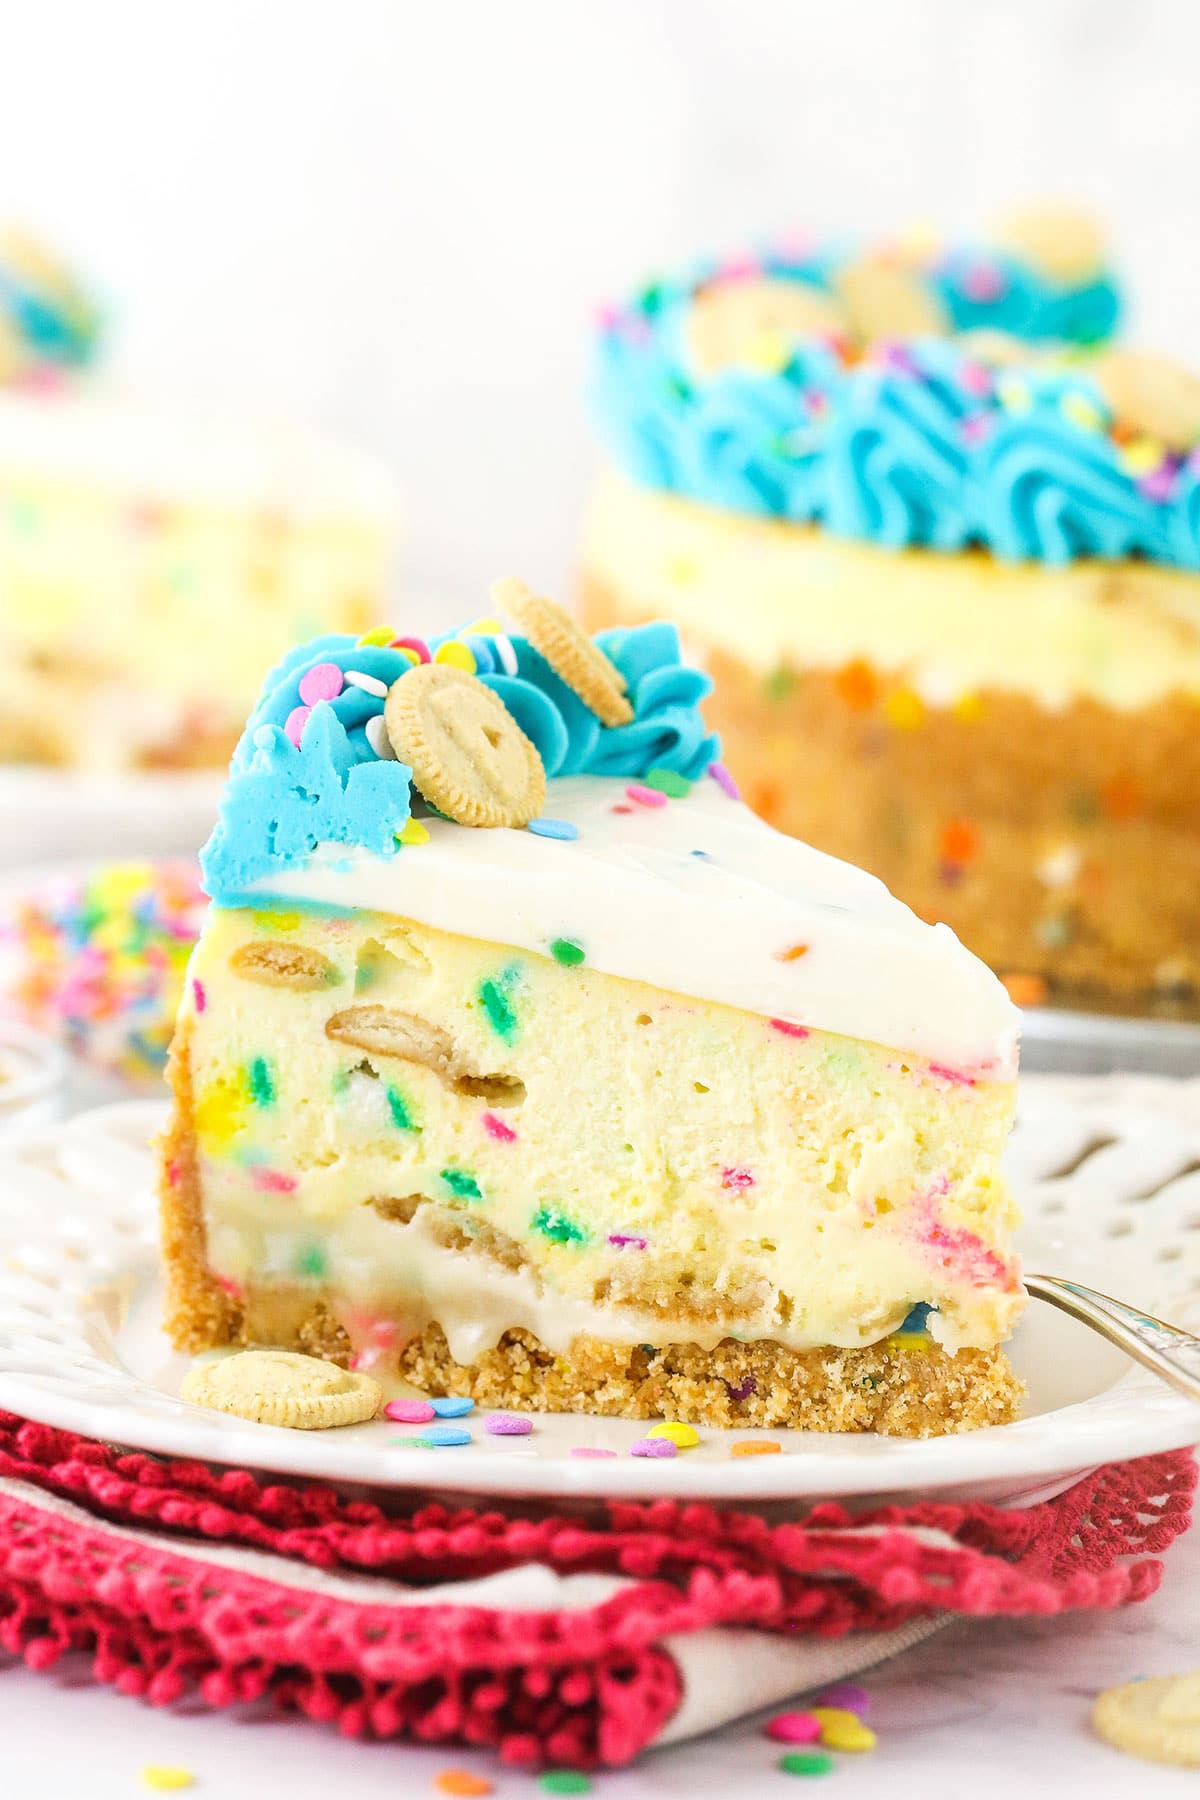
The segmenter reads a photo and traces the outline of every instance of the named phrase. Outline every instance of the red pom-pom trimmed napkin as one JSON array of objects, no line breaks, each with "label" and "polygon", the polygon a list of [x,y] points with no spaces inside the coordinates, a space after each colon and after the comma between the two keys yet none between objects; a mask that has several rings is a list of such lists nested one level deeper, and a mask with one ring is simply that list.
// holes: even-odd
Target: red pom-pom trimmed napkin
[{"label": "red pom-pom trimmed napkin", "polygon": [[678,1502],[598,1505],[579,1517],[422,1506],[398,1517],[320,1484],[290,1485],[190,1462],[163,1462],[0,1413],[0,1646],[45,1669],[69,1649],[89,1652],[97,1679],[161,1705],[195,1689],[212,1707],[261,1698],[355,1734],[491,1747],[512,1764],[611,1765],[872,1663],[952,1615],[1047,1613],[1141,1600],[1159,1585],[1159,1554],[1188,1526],[1197,1467],[1187,1451],[1103,1468],[1052,1501],[1022,1510],[925,1502],[855,1514],[825,1503],[795,1524]]}]

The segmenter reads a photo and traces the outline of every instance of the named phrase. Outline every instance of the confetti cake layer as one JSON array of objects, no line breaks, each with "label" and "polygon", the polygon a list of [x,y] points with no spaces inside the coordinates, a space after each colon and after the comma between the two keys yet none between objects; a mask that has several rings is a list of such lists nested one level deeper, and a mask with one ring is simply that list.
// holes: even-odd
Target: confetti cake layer
[{"label": "confetti cake layer", "polygon": [[1076,216],[1034,215],[985,246],[885,246],[870,253],[814,244],[694,271],[642,293],[603,321],[594,397],[600,431],[617,467],[599,486],[582,556],[587,616],[595,627],[669,616],[718,677],[710,714],[750,802],[778,827],[872,869],[925,918],[945,920],[1023,994],[1200,995],[1200,380],[1161,359],[1103,345],[1118,314],[1098,235]]},{"label": "confetti cake layer", "polygon": [[[1008,1240],[1013,1211],[998,1168],[1013,1109],[1016,1014],[998,982],[945,928],[924,926],[873,878],[771,830],[738,801],[697,712],[707,682],[679,663],[674,631],[659,625],[598,640],[629,695],[629,721],[603,727],[529,643],[486,626],[436,644],[321,640],[275,671],[247,731],[204,868],[214,903],[192,961],[171,1064],[177,1106],[163,1153],[163,1221],[171,1332],[182,1347],[269,1342],[399,1371],[431,1390],[533,1408],[924,1435],[1011,1418],[1020,1395],[1001,1348],[1024,1298]],[[427,656],[473,672],[527,728],[548,775],[544,813],[525,828],[472,829],[422,808],[403,764],[377,753],[383,694]],[[304,794],[307,828],[290,816]]]}]

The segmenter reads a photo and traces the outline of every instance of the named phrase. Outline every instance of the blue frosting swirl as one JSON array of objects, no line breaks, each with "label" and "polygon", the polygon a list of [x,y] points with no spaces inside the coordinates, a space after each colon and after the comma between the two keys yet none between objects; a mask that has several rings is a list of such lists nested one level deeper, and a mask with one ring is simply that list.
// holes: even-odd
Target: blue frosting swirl
[{"label": "blue frosting swirl", "polygon": [[[1114,439],[1106,403],[1083,365],[1065,361],[994,373],[957,339],[911,339],[875,347],[856,360],[835,339],[796,339],[786,366],[766,372],[734,365],[702,379],[688,366],[685,326],[698,286],[749,272],[708,263],[642,292],[628,310],[611,315],[602,331],[593,384],[593,406],[601,436],[634,480],[744,513],[821,522],[835,532],[896,548],[919,545],[950,552],[977,543],[1001,557],[1057,564],[1077,558],[1142,556],[1190,569],[1200,568],[1200,461],[1167,457],[1150,473]],[[1000,251],[959,246],[923,271],[957,330],[991,327],[1036,342],[1050,337],[1087,346],[1114,330],[1120,295],[1107,272],[1071,289]],[[768,250],[753,267],[762,273],[830,286],[854,246],[839,243],[792,255]],[[1014,385],[1026,390],[1020,406],[1007,397]]]},{"label": "blue frosting swirl", "polygon": [[[398,835],[409,820],[413,800],[410,768],[375,754],[367,726],[383,713],[384,699],[351,682],[304,712],[300,685],[311,671],[326,663],[389,687],[413,666],[401,648],[364,645],[343,634],[327,634],[295,648],[270,673],[233,756],[217,825],[200,858],[207,892],[222,905],[239,904],[255,882],[284,868],[302,866],[320,844],[358,845],[386,858],[399,853]],[[538,750],[549,778],[581,774],[638,778],[659,767],[696,780],[719,755],[719,742],[705,727],[698,705],[712,687],[707,675],[682,663],[676,627],[660,623],[599,634],[596,640],[625,679],[634,717],[628,724],[606,728],[526,639],[453,632],[428,641],[431,652],[453,637],[470,646],[479,678],[496,693]]]},{"label": "blue frosting swirl", "polygon": [[949,550],[961,548],[976,528],[970,450],[962,422],[978,410],[978,397],[968,393],[963,383],[964,356],[949,343],[931,338],[891,349],[881,363],[865,365],[859,378],[849,384],[832,422],[826,446],[828,497],[824,518],[830,529],[845,535],[872,539],[886,546],[920,545]]}]

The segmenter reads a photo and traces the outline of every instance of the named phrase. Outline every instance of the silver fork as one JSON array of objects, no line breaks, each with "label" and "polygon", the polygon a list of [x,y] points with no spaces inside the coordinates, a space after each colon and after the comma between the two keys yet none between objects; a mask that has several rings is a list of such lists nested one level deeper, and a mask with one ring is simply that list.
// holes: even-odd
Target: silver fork
[{"label": "silver fork", "polygon": [[1055,1276],[1028,1274],[1024,1276],[1025,1287],[1032,1296],[1045,1301],[1092,1328],[1187,1397],[1200,1403],[1200,1338],[1083,1285]]}]

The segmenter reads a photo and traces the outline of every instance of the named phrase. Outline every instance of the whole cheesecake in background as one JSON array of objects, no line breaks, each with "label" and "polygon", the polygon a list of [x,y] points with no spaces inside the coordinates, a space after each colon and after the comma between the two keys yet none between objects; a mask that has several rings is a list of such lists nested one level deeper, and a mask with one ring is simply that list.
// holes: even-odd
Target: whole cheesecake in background
[{"label": "whole cheesecake in background", "polygon": [[616,467],[600,479],[582,550],[584,612],[593,627],[669,616],[717,677],[708,712],[751,804],[775,825],[875,871],[924,918],[945,920],[1022,995],[1192,996],[1200,985],[1200,397],[1197,379],[1161,359],[1106,347],[1120,307],[1098,234],[1076,214],[1025,214],[985,246],[775,249],[750,262],[709,266],[647,290],[603,321],[594,393],[599,429]]},{"label": "whole cheesecake in background", "polygon": [[99,347],[99,315],[78,283],[26,237],[0,235],[0,763],[78,767],[93,772],[224,767],[256,693],[261,672],[298,638],[325,629],[361,632],[385,613],[396,536],[397,502],[391,478],[372,458],[310,431],[146,403],[113,392],[91,373]]},{"label": "whole cheesecake in background", "polygon": [[660,622],[587,639],[556,606],[509,582],[494,597],[517,627],[485,619],[441,639],[364,643],[330,634],[297,649],[269,676],[234,759],[218,825],[201,861],[212,906],[191,962],[171,1060],[175,1112],[163,1149],[161,1197],[169,1330],[182,1349],[253,1343],[300,1349],[406,1376],[431,1392],[532,1409],[922,1435],[1007,1421],[1021,1396],[1002,1347],[1025,1298],[1009,1240],[1014,1211],[998,1167],[1014,1108],[1017,1013],[997,979],[942,926],[923,925],[875,879],[772,830],[740,803],[697,708],[709,681],[680,660],[676,629]]}]

